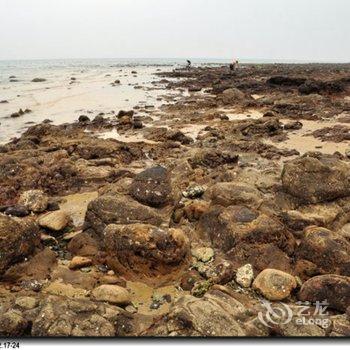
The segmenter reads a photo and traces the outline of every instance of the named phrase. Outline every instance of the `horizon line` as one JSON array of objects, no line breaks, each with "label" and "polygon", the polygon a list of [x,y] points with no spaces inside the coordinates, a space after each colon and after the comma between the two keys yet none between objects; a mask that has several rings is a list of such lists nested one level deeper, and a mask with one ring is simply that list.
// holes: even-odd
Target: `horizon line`
[{"label": "horizon line", "polygon": [[[226,61],[230,62],[232,59],[236,59],[236,57],[232,58],[208,57],[197,57],[185,56],[183,57],[81,57],[41,58],[0,58],[0,61],[31,61],[68,60],[185,60],[189,59],[194,60],[207,60]],[[257,63],[263,63],[264,61],[270,63],[283,63],[281,62],[290,63],[330,63],[349,64],[350,60],[321,59],[317,60],[313,59],[302,59],[280,58],[238,58],[237,59],[244,63],[244,61],[253,61]]]}]

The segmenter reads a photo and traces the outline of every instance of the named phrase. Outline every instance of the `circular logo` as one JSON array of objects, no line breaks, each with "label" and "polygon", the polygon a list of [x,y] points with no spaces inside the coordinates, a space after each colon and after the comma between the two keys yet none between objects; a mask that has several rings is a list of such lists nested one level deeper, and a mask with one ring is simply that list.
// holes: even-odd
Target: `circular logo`
[{"label": "circular logo", "polygon": [[272,305],[271,303],[265,300],[261,300],[262,303],[266,310],[265,312],[259,312],[258,317],[259,321],[266,326],[270,328],[275,325],[281,325],[289,323],[292,319],[293,313],[290,307],[284,303],[280,303]]}]

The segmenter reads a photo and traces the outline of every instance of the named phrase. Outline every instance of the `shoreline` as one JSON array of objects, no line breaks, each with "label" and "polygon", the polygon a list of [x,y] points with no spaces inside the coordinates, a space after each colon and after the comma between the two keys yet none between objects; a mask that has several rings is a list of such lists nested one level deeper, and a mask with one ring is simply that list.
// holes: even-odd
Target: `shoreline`
[{"label": "shoreline", "polygon": [[[319,336],[348,336],[350,331],[350,205],[350,64],[248,65],[244,64],[234,73],[226,66],[198,67],[137,73],[128,68],[111,76],[105,71],[99,73],[99,90],[113,91],[111,106],[106,106],[105,94],[98,95],[102,105],[75,112],[59,111],[59,115],[68,114],[66,123],[57,125],[48,121],[32,125],[18,137],[0,147],[0,236],[0,251],[5,256],[0,265],[0,296],[3,313],[16,321],[10,335],[55,336]],[[266,325],[259,317],[265,310],[260,298],[264,298],[274,305],[281,300],[294,313],[299,302],[328,300],[327,328],[319,325],[323,322],[300,323],[298,318]],[[124,87],[136,94],[135,102],[116,108],[115,91]],[[6,111],[17,109],[18,105],[9,101]],[[92,84],[82,77],[74,84]],[[71,81],[70,75],[64,77],[65,90]],[[83,103],[91,103],[91,94]]]}]

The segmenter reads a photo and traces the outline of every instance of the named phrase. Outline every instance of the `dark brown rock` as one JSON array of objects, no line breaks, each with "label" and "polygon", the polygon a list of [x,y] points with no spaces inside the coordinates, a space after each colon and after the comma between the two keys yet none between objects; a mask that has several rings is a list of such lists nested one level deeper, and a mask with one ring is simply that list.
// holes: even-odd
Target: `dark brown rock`
[{"label": "dark brown rock", "polygon": [[198,230],[204,238],[209,238],[214,246],[226,252],[238,244],[243,242],[250,243],[274,243],[279,247],[287,251],[293,250],[295,242],[293,237],[278,220],[243,206],[230,206],[226,208],[219,206],[215,206],[201,216],[198,226]]},{"label": "dark brown rock", "polygon": [[136,176],[133,181],[130,188],[130,192],[131,196],[141,203],[147,205],[154,207],[159,207],[165,205],[170,199],[172,189],[171,186],[170,177],[168,171],[164,168],[160,166],[158,166],[151,168],[147,169]]},{"label": "dark brown rock", "polygon": [[320,302],[326,300],[328,301],[330,307],[340,311],[345,312],[347,308],[350,304],[350,278],[348,277],[336,275],[324,275],[320,276],[316,276],[310,279],[303,284],[299,294],[299,299],[303,301]]},{"label": "dark brown rock", "polygon": [[285,163],[282,174],[282,179],[283,189],[288,193],[300,199],[306,203],[316,203],[333,200],[338,198],[345,197],[350,195],[350,167],[345,163],[334,157],[321,155],[317,157],[305,156]]},{"label": "dark brown rock", "polygon": [[211,168],[215,168],[221,165],[228,164],[237,164],[239,156],[237,154],[233,154],[229,152],[210,149],[211,150],[199,150],[189,161],[190,165],[194,168],[200,167],[201,166]]},{"label": "dark brown rock", "polygon": [[109,258],[107,263],[117,272],[124,272],[140,274],[155,275],[163,274],[167,273],[174,268],[178,268],[184,261],[189,249],[188,243],[188,239],[181,229],[162,229],[151,225],[143,224],[131,224],[127,225],[107,225],[104,235],[105,244]]},{"label": "dark brown rock", "polygon": [[335,273],[350,276],[350,243],[343,237],[327,229],[315,226],[311,226],[305,230],[304,237],[300,243],[296,251],[296,255],[298,259],[304,259],[312,262],[324,272],[322,273]]},{"label": "dark brown rock", "polygon": [[291,260],[287,254],[280,249],[274,244],[257,244],[241,243],[236,246],[227,253],[227,256],[237,269],[244,264],[249,263],[254,267],[254,271],[258,273],[265,269],[270,268],[276,269],[290,273],[291,273],[292,269],[292,265]]},{"label": "dark brown rock", "polygon": [[85,218],[84,226],[86,229],[91,228],[98,236],[102,237],[105,227],[110,224],[121,224],[144,223],[155,225],[160,225],[163,221],[159,215],[152,209],[137,202],[126,196],[101,196],[89,203]]},{"label": "dark brown rock", "polygon": [[37,226],[33,222],[32,220],[27,220],[19,221],[4,215],[0,213],[0,275],[4,273],[8,267],[9,267],[14,263],[22,260],[33,252],[40,240]]}]

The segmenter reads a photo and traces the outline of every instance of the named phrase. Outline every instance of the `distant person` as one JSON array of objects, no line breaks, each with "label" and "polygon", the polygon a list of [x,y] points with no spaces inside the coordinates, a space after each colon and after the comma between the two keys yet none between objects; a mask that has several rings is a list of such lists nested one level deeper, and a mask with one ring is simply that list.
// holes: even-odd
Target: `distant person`
[{"label": "distant person", "polygon": [[238,60],[233,60],[233,61],[229,66],[231,73],[233,73],[238,70],[239,66]]},{"label": "distant person", "polygon": [[239,68],[239,62],[237,59],[234,63],[234,70],[238,70]]},{"label": "distant person", "polygon": [[187,60],[187,69],[190,69],[191,65],[191,61],[189,60]]}]

